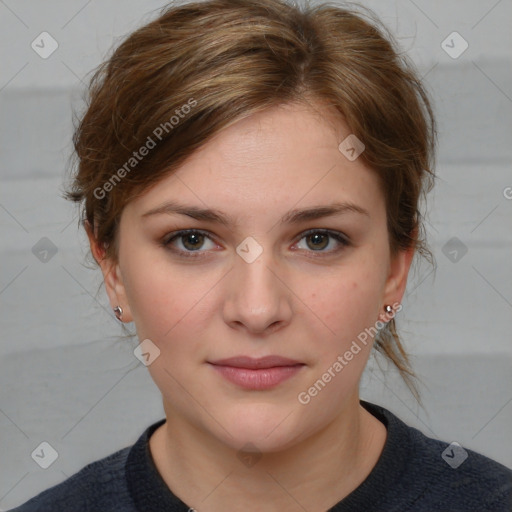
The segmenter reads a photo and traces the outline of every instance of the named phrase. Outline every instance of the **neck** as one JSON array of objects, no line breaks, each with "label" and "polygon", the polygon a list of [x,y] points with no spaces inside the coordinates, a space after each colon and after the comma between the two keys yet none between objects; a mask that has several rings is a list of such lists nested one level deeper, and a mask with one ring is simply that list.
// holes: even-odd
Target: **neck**
[{"label": "neck", "polygon": [[312,511],[325,511],[340,501],[364,481],[375,465],[382,451],[386,437],[386,427],[359,404],[359,398],[355,396],[345,404],[337,417],[323,429],[285,450],[261,454],[242,454],[205,432],[186,422],[174,412],[166,409],[167,421],[153,433],[150,439],[150,449],[157,468],[163,479],[173,493],[190,506],[201,512],[225,511],[225,504],[229,503],[232,509],[250,512],[263,509],[269,512],[305,509]]}]

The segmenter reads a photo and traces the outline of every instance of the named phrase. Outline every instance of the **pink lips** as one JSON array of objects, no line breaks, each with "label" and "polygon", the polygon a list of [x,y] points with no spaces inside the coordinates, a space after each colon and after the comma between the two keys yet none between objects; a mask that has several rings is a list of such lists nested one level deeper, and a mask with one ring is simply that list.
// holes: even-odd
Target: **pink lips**
[{"label": "pink lips", "polygon": [[299,372],[304,365],[298,361],[278,356],[267,356],[262,358],[256,359],[245,356],[239,356],[210,362],[208,363],[225,378],[231,382],[245,389],[260,390],[269,389],[276,386]]}]

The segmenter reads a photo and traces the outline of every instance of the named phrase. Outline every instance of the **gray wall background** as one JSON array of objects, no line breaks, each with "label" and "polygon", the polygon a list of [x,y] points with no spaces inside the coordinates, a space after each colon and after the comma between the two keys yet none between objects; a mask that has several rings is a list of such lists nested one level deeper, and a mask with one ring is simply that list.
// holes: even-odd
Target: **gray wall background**
[{"label": "gray wall background", "polygon": [[[116,39],[153,18],[165,1],[106,0],[5,0],[0,2],[0,309],[0,510],[8,509],[69,476],[87,464],[134,442],[148,425],[164,416],[159,392],[144,366],[132,355],[137,342],[118,340],[122,332],[111,312],[101,282],[101,272],[84,267],[88,247],[84,233],[77,231],[77,211],[60,197],[68,157],[71,151],[72,109],[80,111],[85,75],[98,65]],[[362,1],[379,14],[420,69],[434,100],[440,128],[437,189],[429,195],[427,234],[438,264],[436,274],[423,263],[412,273],[398,324],[423,385],[421,389],[425,408],[420,408],[389,366],[382,371],[371,360],[363,379],[361,397],[387,407],[426,434],[479,451],[512,468],[512,221],[512,2],[510,0],[394,1]],[[30,454],[45,440],[58,452],[58,459],[46,470],[35,463]],[[59,43],[56,52],[43,60],[30,45],[45,30]],[[441,43],[455,30],[467,41],[468,49],[455,59],[446,53]],[[461,50],[462,40],[453,41],[451,53]]]}]

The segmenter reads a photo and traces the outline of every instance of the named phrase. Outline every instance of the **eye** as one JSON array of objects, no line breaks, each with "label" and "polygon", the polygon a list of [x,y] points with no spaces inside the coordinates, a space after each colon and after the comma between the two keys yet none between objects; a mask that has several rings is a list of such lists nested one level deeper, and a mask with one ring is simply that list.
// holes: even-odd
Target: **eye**
[{"label": "eye", "polygon": [[[198,257],[203,251],[199,250],[204,246],[205,239],[214,245],[212,239],[204,232],[200,230],[188,229],[190,230],[183,230],[173,233],[167,237],[162,242],[163,246],[186,257]],[[213,248],[212,246],[204,248],[207,250]],[[195,252],[200,254],[190,254]]]},{"label": "eye", "polygon": [[[347,237],[341,233],[336,231],[313,229],[302,234],[300,241],[301,240],[306,239],[306,249],[312,249],[308,252],[335,253],[350,245],[350,243]],[[331,246],[331,250],[323,250],[330,246]],[[331,244],[333,238],[335,242]],[[299,247],[299,249],[304,249],[304,247]],[[332,248],[333,244],[335,248]]]},{"label": "eye", "polygon": [[[203,257],[205,252],[215,248],[215,244],[207,232],[195,229],[175,231],[163,239],[162,245],[179,256],[196,258]],[[312,229],[301,234],[299,241],[306,240],[306,248],[302,247],[297,247],[308,252],[317,252],[323,254],[329,254],[336,253],[350,245],[348,238],[340,232],[322,229]],[[210,242],[210,246],[204,246],[206,242]],[[331,250],[324,250],[330,246]]]}]

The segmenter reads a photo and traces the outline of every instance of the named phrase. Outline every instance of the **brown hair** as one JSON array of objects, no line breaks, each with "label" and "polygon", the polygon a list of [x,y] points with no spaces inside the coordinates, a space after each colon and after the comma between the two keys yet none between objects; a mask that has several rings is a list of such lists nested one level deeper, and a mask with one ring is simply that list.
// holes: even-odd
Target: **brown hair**
[{"label": "brown hair", "polygon": [[[369,9],[360,12],[329,4],[300,7],[278,0],[208,0],[163,8],[158,18],[133,32],[95,72],[90,81],[87,108],[76,129],[73,139],[78,165],[66,197],[83,205],[81,221],[90,225],[106,256],[116,260],[118,224],[124,206],[177,168],[185,159],[222,129],[242,118],[272,106],[315,99],[334,108],[342,116],[353,134],[363,141],[366,150],[359,156],[377,173],[385,197],[391,254],[413,246],[432,263],[432,256],[423,238],[424,228],[419,209],[419,197],[432,189],[434,177],[435,122],[428,96],[412,65],[398,49],[392,37]],[[415,395],[414,376],[392,319],[375,339],[375,348],[393,362]]]}]

